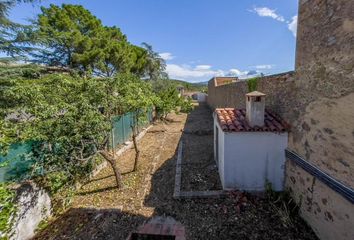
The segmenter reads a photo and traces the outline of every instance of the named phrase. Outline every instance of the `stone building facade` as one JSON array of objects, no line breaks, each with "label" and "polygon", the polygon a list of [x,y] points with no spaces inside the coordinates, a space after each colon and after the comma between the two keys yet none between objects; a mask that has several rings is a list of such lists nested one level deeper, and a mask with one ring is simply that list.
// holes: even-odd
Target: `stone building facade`
[{"label": "stone building facade", "polygon": [[[295,94],[295,103],[286,115],[291,120],[292,132],[289,141],[289,147],[317,167],[350,188],[354,189],[354,36],[354,1],[342,0],[300,0],[299,8],[296,59]],[[292,188],[296,198],[302,201],[301,213],[321,239],[354,239],[354,205],[325,184],[296,165],[289,162],[287,170],[288,177],[287,185]]]},{"label": "stone building facade", "polygon": [[[267,94],[267,107],[278,113],[292,125],[289,137],[289,148],[315,167],[326,173],[351,190],[354,190],[354,0],[299,0],[299,7],[296,59],[295,73],[288,73],[261,78],[258,85],[258,90]],[[354,204],[327,184],[305,170],[297,164],[289,160],[286,167],[286,185],[292,190],[294,197],[301,205],[301,214],[321,239],[354,239]],[[244,95],[248,91],[246,82],[238,82],[216,87],[210,80],[208,102],[211,107],[244,107]]]}]

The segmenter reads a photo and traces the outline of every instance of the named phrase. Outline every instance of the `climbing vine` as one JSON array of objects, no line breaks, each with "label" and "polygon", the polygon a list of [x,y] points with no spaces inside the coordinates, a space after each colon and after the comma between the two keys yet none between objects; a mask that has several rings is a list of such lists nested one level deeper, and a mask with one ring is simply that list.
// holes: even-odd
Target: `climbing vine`
[{"label": "climbing vine", "polygon": [[258,82],[258,78],[256,76],[255,78],[251,78],[247,80],[248,90],[250,92],[256,91],[257,89]]}]

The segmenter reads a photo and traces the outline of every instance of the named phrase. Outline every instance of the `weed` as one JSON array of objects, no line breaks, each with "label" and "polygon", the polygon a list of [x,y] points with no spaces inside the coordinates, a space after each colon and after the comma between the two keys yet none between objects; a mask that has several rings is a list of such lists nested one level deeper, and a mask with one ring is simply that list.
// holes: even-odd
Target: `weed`
[{"label": "weed", "polygon": [[266,192],[266,197],[269,202],[271,207],[273,210],[279,217],[284,226],[285,227],[289,227],[293,225],[293,220],[299,213],[299,206],[294,200],[291,196],[291,191],[288,189],[284,190],[286,191],[278,192],[274,191],[271,183],[267,181],[265,186]]}]

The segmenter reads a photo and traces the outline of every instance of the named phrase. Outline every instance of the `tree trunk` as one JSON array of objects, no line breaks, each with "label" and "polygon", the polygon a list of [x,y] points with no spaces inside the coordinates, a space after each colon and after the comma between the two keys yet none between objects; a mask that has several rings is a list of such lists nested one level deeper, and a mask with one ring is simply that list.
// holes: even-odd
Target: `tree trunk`
[{"label": "tree trunk", "polygon": [[136,171],[137,169],[138,160],[140,155],[140,150],[139,150],[137,141],[136,136],[136,130],[135,132],[133,128],[133,143],[136,155],[135,154],[135,159],[133,171]]},{"label": "tree trunk", "polygon": [[123,188],[122,176],[117,166],[116,165],[116,160],[112,157],[106,152],[101,152],[100,154],[102,155],[111,166],[114,173],[117,185],[117,188]]}]

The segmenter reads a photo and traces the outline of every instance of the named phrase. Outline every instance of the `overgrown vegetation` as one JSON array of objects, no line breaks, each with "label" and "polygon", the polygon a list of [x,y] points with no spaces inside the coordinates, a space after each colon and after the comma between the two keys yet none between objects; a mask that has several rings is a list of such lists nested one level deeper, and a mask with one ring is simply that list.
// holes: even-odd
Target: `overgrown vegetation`
[{"label": "overgrown vegetation", "polygon": [[[53,202],[54,209],[59,211],[67,206],[77,187],[88,178],[97,165],[103,161],[107,161],[113,170],[118,188],[123,187],[121,173],[117,166],[115,152],[110,146],[112,123],[114,117],[130,112],[134,113],[134,119],[131,123],[135,153],[134,172],[137,168],[140,152],[137,136],[141,124],[146,120],[147,112],[155,107],[159,116],[164,119],[169,112],[179,110],[187,112],[192,109],[191,100],[179,97],[176,83],[169,80],[165,71],[165,63],[149,44],[145,43],[140,46],[132,45],[118,27],[108,27],[103,25],[101,21],[80,5],[63,4],[62,6],[51,5],[47,8],[42,7],[41,12],[31,25],[7,28],[9,35],[1,35],[7,41],[0,41],[0,51],[7,53],[10,58],[3,58],[0,67],[0,154],[5,155],[11,146],[31,142],[30,152],[26,154],[21,161],[32,160],[33,164],[24,177],[34,180],[56,197]],[[4,7],[0,2],[0,12],[3,21],[7,21],[6,14],[9,8],[19,1],[11,1]],[[2,190],[6,199],[10,201],[10,192]],[[27,64],[16,62],[19,58],[33,63]],[[2,208],[2,213],[6,214],[15,210]]]},{"label": "overgrown vegetation", "polygon": [[289,189],[279,192],[275,192],[272,187],[272,183],[268,182],[266,184],[266,197],[271,206],[272,210],[277,214],[284,226],[285,227],[289,227],[293,225],[293,219],[298,216],[299,212],[299,206],[291,196],[291,193]]},{"label": "overgrown vegetation", "polygon": [[15,192],[9,188],[9,184],[0,183],[0,239],[8,239],[10,230],[13,223],[14,216],[16,213],[16,206],[14,203],[15,196]]},{"label": "overgrown vegetation", "polygon": [[258,82],[259,78],[255,77],[253,78],[251,78],[247,80],[248,90],[250,92],[256,91],[257,89]]},{"label": "overgrown vegetation", "polygon": [[46,175],[46,179],[54,176],[57,180],[62,175],[67,182],[74,182],[78,179],[83,179],[94,167],[94,158],[98,153],[107,160],[114,170],[118,186],[122,187],[120,172],[116,167],[114,155],[109,148],[109,142],[112,126],[112,117],[126,112],[137,111],[141,114],[151,108],[155,101],[155,97],[149,84],[130,74],[126,74],[106,79],[72,77],[65,75],[52,75],[33,82],[23,81],[16,82],[14,86],[4,91],[5,98],[14,104],[2,110],[4,115],[14,115],[15,117],[4,122],[3,129],[11,129],[13,133],[7,134],[3,146],[16,142],[35,141],[31,158],[35,160],[33,175]]}]

